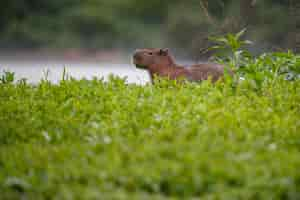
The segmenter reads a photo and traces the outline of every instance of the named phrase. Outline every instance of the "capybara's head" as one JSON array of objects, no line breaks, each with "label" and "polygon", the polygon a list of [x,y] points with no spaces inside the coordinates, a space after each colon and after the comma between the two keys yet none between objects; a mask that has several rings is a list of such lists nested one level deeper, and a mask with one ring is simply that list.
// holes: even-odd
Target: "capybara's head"
[{"label": "capybara's head", "polygon": [[157,66],[168,66],[172,64],[172,59],[169,53],[168,49],[160,49],[156,48],[154,49],[137,49],[134,54],[133,57],[133,61],[137,68],[145,69],[149,69],[149,67],[154,65]]}]

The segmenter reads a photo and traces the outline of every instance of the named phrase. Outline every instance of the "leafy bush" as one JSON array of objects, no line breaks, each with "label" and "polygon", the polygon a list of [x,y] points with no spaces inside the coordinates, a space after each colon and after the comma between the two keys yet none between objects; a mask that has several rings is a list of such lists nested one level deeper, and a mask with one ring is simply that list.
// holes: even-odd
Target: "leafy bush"
[{"label": "leafy bush", "polygon": [[[153,85],[142,86],[131,84],[126,84],[125,80],[113,77],[107,82],[96,79],[90,81],[65,78],[58,84],[54,85],[47,81],[43,81],[37,85],[29,85],[23,81],[13,84],[0,84],[0,183],[1,199],[103,199],[180,199],[184,198],[221,199],[299,199],[300,175],[299,144],[300,112],[300,80],[287,81],[282,74],[286,69],[299,73],[299,57],[290,53],[275,53],[263,55],[250,61],[242,71],[244,80],[234,84],[231,79],[213,84],[209,82],[179,84],[173,81],[160,81]],[[257,84],[260,75],[263,75],[261,84]]]},{"label": "leafy bush", "polygon": [[300,55],[294,55],[291,51],[285,52],[269,53],[265,53],[256,57],[252,56],[251,53],[243,48],[247,45],[252,44],[252,42],[248,40],[242,40],[241,38],[247,29],[243,29],[243,30],[235,34],[230,33],[224,36],[214,37],[209,38],[216,44],[207,50],[216,50],[216,56],[212,58],[221,64],[227,65],[236,72],[235,78],[240,79],[244,79],[245,78],[252,81],[256,86],[257,89],[261,88],[261,85],[265,82],[272,82],[276,81],[276,79],[284,77],[287,80],[293,80],[300,79]]}]

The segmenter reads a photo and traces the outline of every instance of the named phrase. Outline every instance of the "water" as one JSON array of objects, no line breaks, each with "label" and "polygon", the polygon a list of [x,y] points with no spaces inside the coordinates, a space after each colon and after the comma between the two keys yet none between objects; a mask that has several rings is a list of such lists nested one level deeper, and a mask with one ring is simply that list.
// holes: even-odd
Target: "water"
[{"label": "water", "polygon": [[27,60],[23,61],[19,60],[0,60],[0,74],[4,70],[12,72],[15,72],[15,77],[17,81],[22,78],[26,78],[29,83],[35,84],[46,77],[50,81],[54,83],[58,83],[62,78],[64,67],[68,75],[76,79],[92,79],[93,77],[104,78],[106,81],[108,77],[111,74],[121,77],[127,77],[127,83],[134,83],[143,85],[150,81],[148,73],[145,71],[137,69],[130,63],[122,64],[103,63],[95,62],[63,61],[55,61],[49,60],[45,61]]}]

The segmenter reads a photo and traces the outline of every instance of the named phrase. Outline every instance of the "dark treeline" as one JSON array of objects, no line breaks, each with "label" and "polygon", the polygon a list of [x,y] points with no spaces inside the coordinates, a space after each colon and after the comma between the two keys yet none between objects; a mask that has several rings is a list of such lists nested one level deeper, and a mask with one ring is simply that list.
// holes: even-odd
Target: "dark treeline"
[{"label": "dark treeline", "polygon": [[149,1],[133,0],[50,0],[11,0],[1,2],[0,13],[0,48],[7,48],[35,47],[58,48],[133,48],[143,46],[167,46],[179,49],[185,49],[196,54],[209,45],[208,35],[220,35],[230,32],[236,32],[247,27],[247,38],[257,42],[253,49],[269,49],[276,50],[289,48],[299,51],[300,7],[299,0],[244,0],[240,1],[234,0],[177,0],[169,1],[153,0]]}]

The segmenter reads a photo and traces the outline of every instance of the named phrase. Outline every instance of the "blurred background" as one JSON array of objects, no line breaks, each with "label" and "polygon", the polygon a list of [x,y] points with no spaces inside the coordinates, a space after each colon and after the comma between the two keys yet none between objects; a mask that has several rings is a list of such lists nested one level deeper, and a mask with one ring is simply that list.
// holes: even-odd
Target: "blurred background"
[{"label": "blurred background", "polygon": [[294,0],[174,0],[170,1],[164,0],[73,0],[10,0],[0,2],[0,58],[0,67],[10,63],[3,61],[31,59],[43,62],[47,59],[64,60],[90,60],[110,63],[114,62],[130,64],[129,56],[135,48],[154,47],[168,47],[183,60],[206,60],[211,54],[202,54],[202,50],[212,45],[207,36],[219,36],[231,32],[235,33],[246,27],[247,31],[244,37],[254,42],[250,49],[253,53],[259,53],[267,51],[280,51],[290,49],[296,52],[300,52],[300,0]]}]

